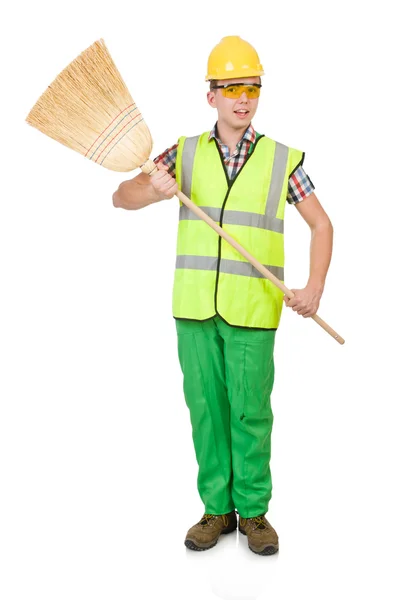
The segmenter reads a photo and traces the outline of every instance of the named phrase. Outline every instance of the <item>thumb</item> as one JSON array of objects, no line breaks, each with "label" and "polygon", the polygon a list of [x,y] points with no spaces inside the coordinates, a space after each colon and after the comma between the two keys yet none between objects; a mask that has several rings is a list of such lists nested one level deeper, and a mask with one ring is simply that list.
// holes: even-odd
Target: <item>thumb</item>
[{"label": "thumb", "polygon": [[[290,296],[284,295],[284,298],[283,299],[286,305],[288,305],[288,303],[292,298],[288,297]],[[294,294],[295,297],[295,293],[293,289],[289,290]]]},{"label": "thumb", "polygon": [[168,170],[169,168],[169,167],[161,162],[157,162],[159,163],[156,163],[157,168],[160,170]]}]

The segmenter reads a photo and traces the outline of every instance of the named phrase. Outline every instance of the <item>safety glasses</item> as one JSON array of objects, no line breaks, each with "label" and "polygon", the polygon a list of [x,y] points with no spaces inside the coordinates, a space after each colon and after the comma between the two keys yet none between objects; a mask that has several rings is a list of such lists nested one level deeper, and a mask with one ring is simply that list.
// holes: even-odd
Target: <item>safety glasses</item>
[{"label": "safety glasses", "polygon": [[249,99],[259,98],[260,92],[261,84],[250,84],[237,83],[233,84],[216,85],[211,88],[213,89],[221,89],[223,96],[227,98],[237,99],[245,92]]}]

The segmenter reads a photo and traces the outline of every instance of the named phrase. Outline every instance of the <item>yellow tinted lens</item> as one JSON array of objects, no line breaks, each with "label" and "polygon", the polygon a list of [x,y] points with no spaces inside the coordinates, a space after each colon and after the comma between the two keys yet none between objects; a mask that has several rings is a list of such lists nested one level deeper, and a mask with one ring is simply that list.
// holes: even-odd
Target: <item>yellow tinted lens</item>
[{"label": "yellow tinted lens", "polygon": [[239,85],[231,85],[222,89],[222,92],[225,97],[230,98],[237,99],[245,92],[248,98],[255,98],[259,97],[260,92],[260,88],[253,86]]},{"label": "yellow tinted lens", "polygon": [[241,95],[242,91],[241,90],[241,86],[226,86],[228,87],[222,89],[223,95],[228,98],[237,98]]},{"label": "yellow tinted lens", "polygon": [[260,92],[260,88],[259,88],[255,86],[246,86],[246,91],[245,89],[248,98],[255,98],[259,97]]}]

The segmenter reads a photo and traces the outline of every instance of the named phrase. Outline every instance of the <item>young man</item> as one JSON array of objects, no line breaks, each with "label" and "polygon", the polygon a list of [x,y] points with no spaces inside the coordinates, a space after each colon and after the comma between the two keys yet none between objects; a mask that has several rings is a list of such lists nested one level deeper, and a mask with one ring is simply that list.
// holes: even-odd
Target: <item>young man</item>
[{"label": "young man", "polygon": [[[274,376],[273,349],[283,303],[283,294],[206,224],[181,204],[173,298],[173,315],[176,320],[179,359],[184,376],[184,392],[191,419],[194,445],[199,468],[198,490],[205,507],[205,515],[186,534],[185,545],[192,550],[205,550],[215,545],[221,533],[231,532],[237,528],[236,508],[239,515],[239,531],[247,536],[250,549],[260,555],[272,554],[278,551],[278,536],[266,518],[272,487],[270,467],[272,415],[270,400]],[[252,123],[258,105],[263,69],[254,47],[237,36],[224,37],[210,54],[206,80],[211,82],[207,100],[218,113],[218,120],[212,131],[193,138],[182,138],[154,160],[160,170],[151,177],[142,173],[130,181],[123,182],[113,196],[114,207],[137,209],[174,196],[178,187],[279,278],[283,280],[284,251],[283,242],[283,220],[286,201],[294,205],[310,227],[312,233],[309,281],[304,289],[294,290],[295,297],[284,302],[301,316],[309,317],[317,313],[331,257],[333,230],[330,221],[313,192],[314,186],[302,167],[304,153],[279,143],[255,132]]]}]

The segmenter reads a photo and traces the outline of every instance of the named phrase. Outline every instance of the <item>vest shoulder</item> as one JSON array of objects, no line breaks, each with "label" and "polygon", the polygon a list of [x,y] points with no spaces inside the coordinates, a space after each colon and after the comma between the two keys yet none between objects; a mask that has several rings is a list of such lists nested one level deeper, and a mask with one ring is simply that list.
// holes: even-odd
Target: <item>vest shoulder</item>
[{"label": "vest shoulder", "polygon": [[183,135],[178,138],[180,139],[194,139],[207,136],[207,138],[209,137],[210,133],[210,131],[205,131],[207,132],[196,134],[198,135],[187,135],[189,136]]},{"label": "vest shoulder", "polygon": [[207,140],[210,134],[210,131],[201,134],[185,136],[181,136],[179,137],[177,142],[178,146],[177,151],[179,151],[180,152],[185,145],[186,141],[191,147],[192,143],[194,146],[199,145],[200,145]]},{"label": "vest shoulder", "polygon": [[268,140],[266,141],[274,144],[278,144],[285,147],[294,152],[301,152],[303,151],[293,146],[291,146],[282,141],[271,138],[267,136],[263,136],[259,141]]}]

